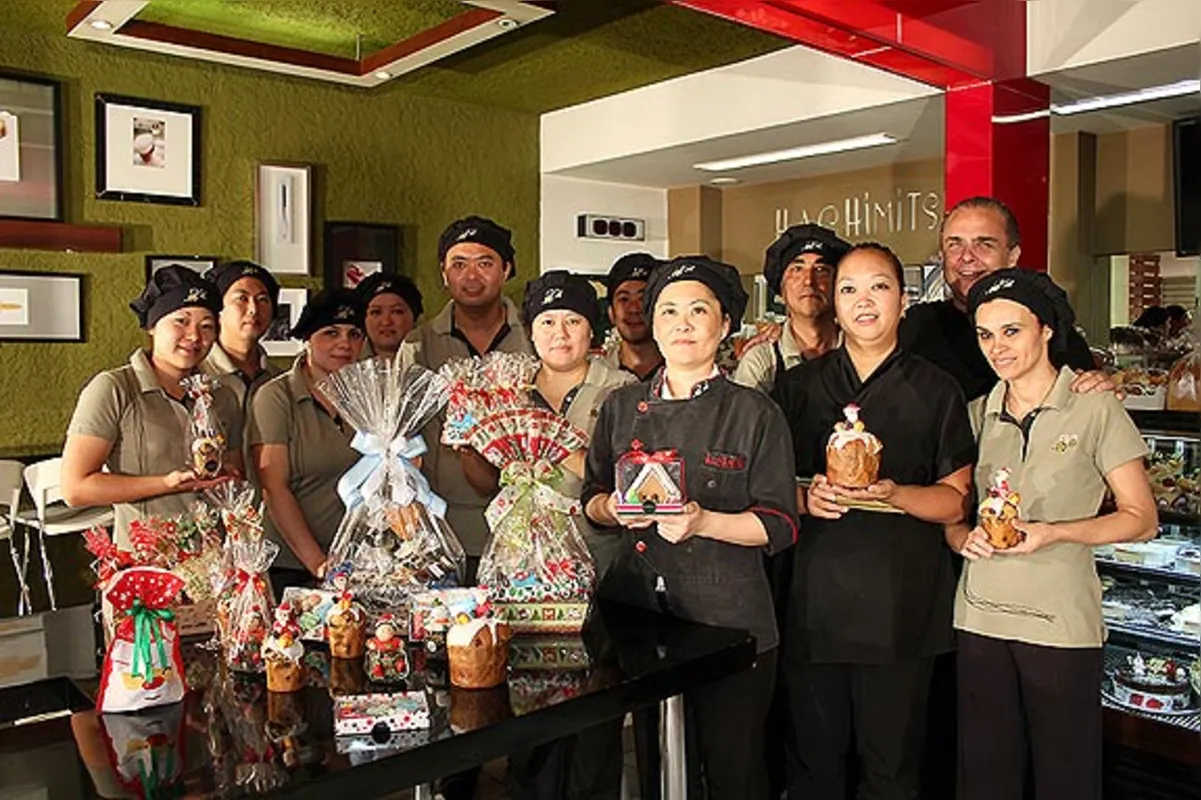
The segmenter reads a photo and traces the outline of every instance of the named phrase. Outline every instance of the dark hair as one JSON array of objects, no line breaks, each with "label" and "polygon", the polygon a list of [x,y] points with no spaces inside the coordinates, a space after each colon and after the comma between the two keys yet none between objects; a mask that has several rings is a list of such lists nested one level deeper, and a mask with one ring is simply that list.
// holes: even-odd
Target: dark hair
[{"label": "dark hair", "polygon": [[1132,323],[1134,326],[1144,328],[1157,328],[1167,324],[1171,318],[1169,310],[1159,306],[1151,306],[1144,309],[1137,319]]},{"label": "dark hair", "polygon": [[1006,232],[1007,245],[1009,250],[1021,244],[1021,237],[1017,219],[1008,206],[996,198],[985,196],[974,196],[959,201],[948,210],[944,216],[939,229],[939,238],[940,242],[947,221],[954,213],[962,209],[979,209],[990,210],[1000,215],[1003,219]]},{"label": "dark hair", "polygon": [[857,252],[871,252],[881,255],[886,258],[893,268],[902,294],[904,294],[905,281],[904,276],[904,267],[898,256],[888,247],[882,243],[869,241],[853,245],[836,263],[832,280],[837,281],[839,269],[843,263],[848,257]]},{"label": "dark hair", "polygon": [[1186,309],[1182,306],[1177,304],[1173,304],[1166,307],[1166,310],[1171,320],[1176,321],[1183,319],[1187,319],[1188,313]]}]

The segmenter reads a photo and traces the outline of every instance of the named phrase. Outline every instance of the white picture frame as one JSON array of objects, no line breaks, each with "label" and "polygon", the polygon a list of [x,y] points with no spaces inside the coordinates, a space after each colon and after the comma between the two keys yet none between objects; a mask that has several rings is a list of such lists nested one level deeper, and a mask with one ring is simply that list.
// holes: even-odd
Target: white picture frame
[{"label": "white picture frame", "polygon": [[200,206],[201,160],[201,108],[196,106],[97,93],[96,98],[96,195],[98,199]]},{"label": "white picture frame", "polygon": [[256,166],[255,193],[255,218],[256,262],[276,274],[310,275],[312,249],[311,208],[312,165],[283,162],[264,162]]},{"label": "white picture frame", "polygon": [[290,338],[288,333],[298,322],[308,299],[308,290],[301,288],[285,288],[280,289],[275,318],[260,342],[269,357],[294,357],[303,350],[303,342]]}]

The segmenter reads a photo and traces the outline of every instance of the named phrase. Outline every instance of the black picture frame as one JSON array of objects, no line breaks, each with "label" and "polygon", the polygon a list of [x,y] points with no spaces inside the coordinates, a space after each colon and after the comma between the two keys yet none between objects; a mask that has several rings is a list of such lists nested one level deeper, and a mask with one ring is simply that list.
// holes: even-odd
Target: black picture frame
[{"label": "black picture frame", "polygon": [[400,262],[401,230],[399,225],[342,221],[327,221],[324,225],[324,253],[323,272],[325,289],[347,285],[344,280],[347,262],[379,263],[379,272],[397,274],[402,271]]},{"label": "black picture frame", "polygon": [[[0,182],[0,219],[15,220],[33,220],[62,222],[64,218],[64,168],[62,98],[62,87],[59,81],[43,76],[16,71],[0,70],[0,82],[8,81],[50,90],[51,132],[52,149],[49,166],[54,174],[49,180],[37,184],[48,186],[52,192],[51,208],[48,213],[21,213],[23,205],[18,195],[28,191],[30,182],[25,181],[11,182]],[[6,105],[2,89],[0,92],[0,111],[5,110]]]},{"label": "black picture frame", "polygon": [[[77,273],[45,272],[8,269],[0,271],[0,342],[25,343],[78,343],[87,341],[85,321],[85,275]],[[36,283],[50,279],[66,279],[75,283],[78,297],[75,306],[75,324],[78,334],[70,335],[41,336],[35,335],[15,335],[5,328],[17,327],[5,323],[3,316],[7,309],[5,308],[4,291],[13,287],[5,285],[8,279],[22,279],[28,279],[26,288],[32,288]]]},{"label": "black picture frame", "polygon": [[[196,206],[201,205],[202,109],[198,106],[102,93],[96,93],[95,99],[96,167],[96,198],[106,200]],[[187,116],[190,121],[186,128],[188,134],[184,168],[171,167],[169,159],[178,158],[173,146],[165,164],[150,164],[142,166],[167,166],[177,182],[190,178],[190,187],[180,184],[173,190],[155,191],[139,184],[135,170],[143,167],[134,164],[134,150],[130,148],[140,118],[133,117],[134,126],[127,141],[124,131],[110,130],[109,113],[126,107],[149,117],[155,113]],[[151,157],[160,152],[158,144],[151,146]],[[123,167],[111,168],[121,164],[129,165],[128,173]],[[163,141],[164,149],[169,142]]]},{"label": "black picture frame", "polygon": [[155,271],[171,264],[179,264],[187,267],[195,271],[202,276],[215,267],[220,263],[220,258],[216,256],[192,255],[163,255],[155,254],[146,256],[144,260],[144,278],[148,282]]}]

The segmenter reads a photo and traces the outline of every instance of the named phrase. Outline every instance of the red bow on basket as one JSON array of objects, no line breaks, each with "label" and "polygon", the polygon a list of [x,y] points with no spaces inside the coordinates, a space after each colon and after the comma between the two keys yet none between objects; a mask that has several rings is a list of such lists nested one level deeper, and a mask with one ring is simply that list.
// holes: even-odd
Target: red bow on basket
[{"label": "red bow on basket", "polygon": [[649,452],[639,449],[635,449],[625,453],[624,458],[635,464],[660,463],[672,463],[680,460],[677,450],[671,449]]}]

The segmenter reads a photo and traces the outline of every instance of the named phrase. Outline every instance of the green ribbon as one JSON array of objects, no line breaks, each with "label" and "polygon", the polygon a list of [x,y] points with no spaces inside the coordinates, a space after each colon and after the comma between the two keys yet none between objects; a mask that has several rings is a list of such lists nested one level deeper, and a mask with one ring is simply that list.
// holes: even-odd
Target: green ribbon
[{"label": "green ribbon", "polygon": [[153,677],[152,644],[157,646],[160,665],[166,666],[168,662],[164,640],[159,633],[162,622],[172,622],[176,617],[170,609],[152,609],[145,606],[140,599],[135,599],[127,614],[134,619],[134,656],[130,671],[135,677],[141,676],[145,682]]},{"label": "green ribbon", "polygon": [[[139,758],[138,769],[145,800],[164,800],[169,797],[178,796],[178,791],[171,780],[174,768],[174,746],[167,752],[166,765],[167,787],[160,787],[160,777],[156,768],[154,752],[153,748],[148,748],[151,764],[148,771],[143,761]],[[166,793],[159,791],[164,788],[168,789]]]}]

